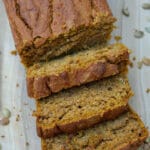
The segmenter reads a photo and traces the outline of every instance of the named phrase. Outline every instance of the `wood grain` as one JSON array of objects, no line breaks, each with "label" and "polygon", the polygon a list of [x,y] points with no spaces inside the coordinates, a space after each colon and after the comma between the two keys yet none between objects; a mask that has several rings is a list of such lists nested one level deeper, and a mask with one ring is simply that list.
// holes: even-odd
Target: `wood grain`
[{"label": "wood grain", "polygon": [[[32,116],[32,110],[35,109],[34,101],[28,98],[25,85],[25,71],[22,65],[20,64],[18,56],[11,56],[10,51],[14,49],[14,44],[8,21],[2,0],[0,0],[0,50],[2,54],[0,54],[0,109],[5,106],[11,110],[12,114],[11,120],[9,125],[4,127],[0,127],[0,143],[2,144],[3,150],[40,150],[40,139],[36,136],[35,125],[35,120]],[[129,79],[135,94],[130,102],[131,104],[141,117],[145,124],[150,127],[150,94],[146,94],[146,90],[149,86],[150,89],[150,67],[143,67],[140,71],[137,67],[137,61],[141,60],[143,56],[150,56],[150,34],[146,33],[142,39],[136,39],[133,35],[134,29],[139,29],[144,31],[145,26],[150,26],[150,22],[145,18],[150,17],[149,11],[143,10],[141,6],[143,2],[147,2],[147,0],[129,0],[108,0],[111,7],[114,15],[118,18],[118,22],[116,23],[117,29],[113,32],[113,36],[118,35],[122,36],[122,42],[126,44],[132,51],[131,58],[136,55],[136,61],[134,61],[134,66],[131,70],[130,68]],[[120,10],[124,7],[129,7],[130,17],[123,16]],[[16,119],[17,114],[21,115],[20,116],[20,121],[17,122]],[[1,138],[1,135],[5,135],[5,138]],[[29,146],[26,145],[26,142],[29,142]],[[18,82],[19,87],[15,86]],[[113,38],[110,43],[114,42]],[[26,102],[29,105],[25,105]]]}]

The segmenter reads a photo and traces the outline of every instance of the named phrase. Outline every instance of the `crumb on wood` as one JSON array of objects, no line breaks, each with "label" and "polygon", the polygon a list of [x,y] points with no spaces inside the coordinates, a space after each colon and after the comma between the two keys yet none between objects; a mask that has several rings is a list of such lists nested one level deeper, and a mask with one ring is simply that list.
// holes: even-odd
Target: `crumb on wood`
[{"label": "crumb on wood", "polygon": [[26,146],[29,146],[29,142],[26,142]]},{"label": "crumb on wood", "polygon": [[5,138],[5,135],[1,135],[0,137],[3,138]]},{"label": "crumb on wood", "polygon": [[143,63],[144,62],[141,61],[137,62],[137,65],[139,69],[141,69],[143,65]]},{"label": "crumb on wood", "polygon": [[16,87],[19,87],[19,84],[17,82]]},{"label": "crumb on wood", "polygon": [[147,88],[146,91],[146,93],[150,93],[150,88]]},{"label": "crumb on wood", "polygon": [[114,38],[117,43],[119,41],[123,38],[120,36],[115,36]]},{"label": "crumb on wood", "polygon": [[118,26],[114,25],[114,29],[118,29]]},{"label": "crumb on wood", "polygon": [[20,115],[19,114],[16,116],[16,120],[17,122],[20,121]]},{"label": "crumb on wood", "polygon": [[15,55],[16,56],[17,55],[17,51],[16,50],[12,50],[10,53],[12,54],[10,55]]},{"label": "crumb on wood", "polygon": [[136,59],[136,57],[134,55],[132,59],[134,62]]},{"label": "crumb on wood", "polygon": [[134,67],[133,62],[130,61],[129,64],[129,65],[132,69]]},{"label": "crumb on wood", "polygon": [[28,105],[28,103],[26,102],[24,102],[23,105]]}]

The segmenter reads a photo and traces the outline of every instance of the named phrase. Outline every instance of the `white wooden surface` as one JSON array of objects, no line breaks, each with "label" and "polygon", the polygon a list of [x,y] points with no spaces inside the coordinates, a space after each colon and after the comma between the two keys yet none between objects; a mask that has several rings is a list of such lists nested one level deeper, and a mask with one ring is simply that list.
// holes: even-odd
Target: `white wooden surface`
[{"label": "white wooden surface", "polygon": [[[40,139],[36,136],[35,125],[35,119],[31,116],[33,108],[35,110],[34,101],[28,98],[27,96],[25,84],[25,72],[23,66],[19,62],[19,58],[11,55],[10,52],[11,50],[15,49],[8,21],[2,0],[0,0],[0,52],[1,50],[0,59],[0,109],[5,106],[11,110],[12,114],[11,120],[9,125],[4,127],[0,127],[0,144],[2,144],[2,150],[40,150]],[[129,78],[130,82],[135,93],[134,97],[130,101],[131,104],[141,117],[145,124],[150,127],[150,94],[146,94],[146,90],[149,86],[150,89],[150,67],[143,67],[140,71],[137,67],[136,63],[144,56],[150,57],[150,34],[145,32],[144,38],[140,39],[135,39],[133,35],[134,29],[139,29],[144,31],[145,26],[150,26],[150,22],[148,22],[148,16],[150,19],[150,10],[142,10],[141,6],[143,2],[150,2],[150,0],[108,0],[112,9],[114,14],[118,19],[117,25],[118,29],[114,31],[113,35],[120,35],[123,37],[122,42],[126,44],[133,52],[131,58],[136,55],[137,61],[134,62],[134,68],[130,69]],[[130,17],[122,16],[121,10],[124,6],[128,6],[130,13]],[[18,113],[20,116],[20,121],[18,122],[15,120]],[[15,87],[17,83],[19,83],[19,87]],[[1,135],[5,135],[5,138],[1,138]],[[26,142],[29,142],[29,146],[26,146]],[[24,103],[28,103],[28,105],[24,105]]]}]

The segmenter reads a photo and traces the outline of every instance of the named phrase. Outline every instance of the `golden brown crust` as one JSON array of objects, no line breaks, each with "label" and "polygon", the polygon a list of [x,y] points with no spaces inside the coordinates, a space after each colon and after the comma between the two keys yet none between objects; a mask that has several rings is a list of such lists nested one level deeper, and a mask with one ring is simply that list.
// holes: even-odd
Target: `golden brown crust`
[{"label": "golden brown crust", "polygon": [[[37,62],[48,58],[41,57],[50,53],[49,57],[54,57],[60,55],[65,52],[73,48],[82,43],[83,40],[87,42],[83,44],[87,44],[94,41],[95,39],[95,35],[99,35],[101,34],[100,39],[98,38],[95,40],[100,41],[107,41],[113,28],[113,23],[115,20],[112,16],[111,12],[106,0],[93,0],[95,1],[87,0],[86,2],[83,0],[72,0],[74,1],[66,0],[33,0],[28,0],[24,1],[20,0],[3,0],[4,2],[9,19],[15,42],[17,48],[21,57],[22,61],[25,65],[30,65],[34,62]],[[67,46],[63,50],[59,51],[60,48],[65,45]],[[103,36],[101,33],[102,28],[105,32]],[[68,39],[70,39],[69,43],[73,43],[68,47]],[[102,27],[109,27],[106,30]],[[70,38],[76,35],[79,37]],[[83,33],[79,36],[78,35],[81,33]]]},{"label": "golden brown crust", "polygon": [[[19,47],[23,42],[24,44],[24,40],[30,43],[31,42],[35,42],[35,45],[37,44],[35,41],[37,37],[42,39],[45,40],[49,37],[51,38],[58,35],[62,34],[68,31],[73,27],[77,27],[81,25],[87,25],[91,24],[98,13],[110,14],[111,16],[111,12],[106,0],[95,0],[92,2],[89,0],[85,2],[86,1],[80,0],[72,0],[74,1],[66,0],[67,1],[59,0],[53,0],[55,1],[47,0],[34,0],[27,1],[15,0],[3,0],[9,17],[12,29],[13,32],[14,30],[14,37],[17,47]],[[44,41],[40,42],[38,45],[43,43]],[[64,24],[66,26],[63,28]]]},{"label": "golden brown crust", "polygon": [[[137,150],[142,143],[146,140],[147,136],[145,134],[145,136],[130,142],[130,143],[125,144],[120,147],[121,148],[115,149],[118,150]],[[41,140],[41,149],[44,150],[48,150],[46,144],[44,140]]]},{"label": "golden brown crust", "polygon": [[133,140],[135,141],[131,141],[130,143],[122,145],[118,150],[137,150],[140,145],[146,140],[147,136],[145,135],[146,136]]},{"label": "golden brown crust", "polygon": [[[41,142],[42,150],[62,149],[63,148],[65,150],[69,148],[70,149],[82,149],[85,145],[86,142],[86,149],[93,149],[91,150],[98,149],[104,149],[104,145],[103,144],[105,143],[105,148],[108,149],[111,147],[114,147],[110,149],[121,150],[137,150],[140,145],[145,141],[148,136],[148,131],[145,127],[143,123],[137,114],[129,107],[128,112],[123,114],[124,116],[125,118],[122,121],[120,120],[122,116],[121,114],[116,120],[112,121],[110,121],[109,126],[107,126],[109,121],[104,124],[103,123],[93,127],[87,130],[81,130],[83,131],[76,133],[78,134],[64,134],[53,138],[47,139],[43,139],[42,137]],[[99,140],[96,140],[99,142],[95,144],[97,146],[92,145],[92,146],[86,141],[87,139],[93,141],[91,142],[93,145],[94,141],[94,136],[96,137],[95,140],[97,139],[101,138],[100,142]],[[105,142],[108,142],[107,145]],[[125,117],[127,115],[129,117]],[[103,140],[101,139],[105,139],[106,140]],[[94,135],[98,134],[97,135],[97,136]],[[113,132],[110,131],[112,130]],[[119,130],[118,132],[116,131]]]},{"label": "golden brown crust", "polygon": [[53,75],[43,77],[27,78],[27,88],[28,94],[29,96],[34,98],[37,99],[51,95],[51,93],[56,93],[64,89],[66,89],[74,86],[78,86],[82,84],[88,83],[92,81],[99,80],[103,78],[118,74],[118,73],[127,68],[126,67],[127,61],[123,61],[122,63],[117,64],[105,63],[99,62],[95,64],[91,64],[89,67],[82,69],[76,70],[72,73],[66,72],[66,71],[58,75],[59,76]]},{"label": "golden brown crust", "polygon": [[106,111],[102,117],[97,115],[98,116],[95,116],[91,118],[80,120],[77,122],[73,122],[69,124],[59,125],[61,126],[56,126],[53,128],[49,128],[45,129],[39,126],[38,123],[38,117],[36,122],[37,132],[38,136],[44,138],[48,138],[53,137],[61,133],[73,133],[78,131],[82,129],[85,129],[91,127],[96,124],[100,122],[113,119],[120,115],[122,113],[128,110],[128,106],[123,106],[110,110]]},{"label": "golden brown crust", "polygon": [[[39,63],[35,64],[32,68],[32,66],[27,69],[27,87],[28,95],[33,98],[38,99],[46,97],[52,94],[52,93],[56,93],[64,89],[66,89],[88,83],[92,81],[99,80],[103,78],[118,74],[119,73],[123,71],[127,66],[127,62],[129,59],[129,50],[122,44],[115,44],[107,47],[98,47],[87,49],[86,53],[84,52],[80,52],[76,54],[69,55],[66,57],[61,57],[57,62],[57,58],[56,60],[45,63]],[[86,57],[87,54],[87,59]]]}]

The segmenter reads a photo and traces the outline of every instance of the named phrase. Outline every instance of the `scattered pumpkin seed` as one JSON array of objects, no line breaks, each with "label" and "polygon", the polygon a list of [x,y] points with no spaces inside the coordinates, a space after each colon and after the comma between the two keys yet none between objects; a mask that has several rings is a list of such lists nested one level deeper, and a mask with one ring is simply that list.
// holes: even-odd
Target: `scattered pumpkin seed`
[{"label": "scattered pumpkin seed", "polygon": [[130,15],[128,8],[123,8],[122,10],[122,14],[125,16],[129,17]]},{"label": "scattered pumpkin seed", "polygon": [[9,118],[1,118],[0,123],[0,125],[3,125],[4,126],[9,124]]},{"label": "scattered pumpkin seed", "polygon": [[143,64],[147,66],[150,66],[150,58],[144,57],[142,60]]},{"label": "scattered pumpkin seed", "polygon": [[143,3],[142,6],[143,9],[150,9],[150,3]]},{"label": "scattered pumpkin seed", "polygon": [[2,112],[3,117],[8,118],[10,118],[11,114],[10,110],[6,108],[4,108],[3,107]]},{"label": "scattered pumpkin seed", "polygon": [[144,32],[136,29],[134,32],[134,37],[137,38],[142,38],[144,36]]},{"label": "scattered pumpkin seed", "polygon": [[146,32],[149,33],[150,33],[150,27],[145,27]]}]

